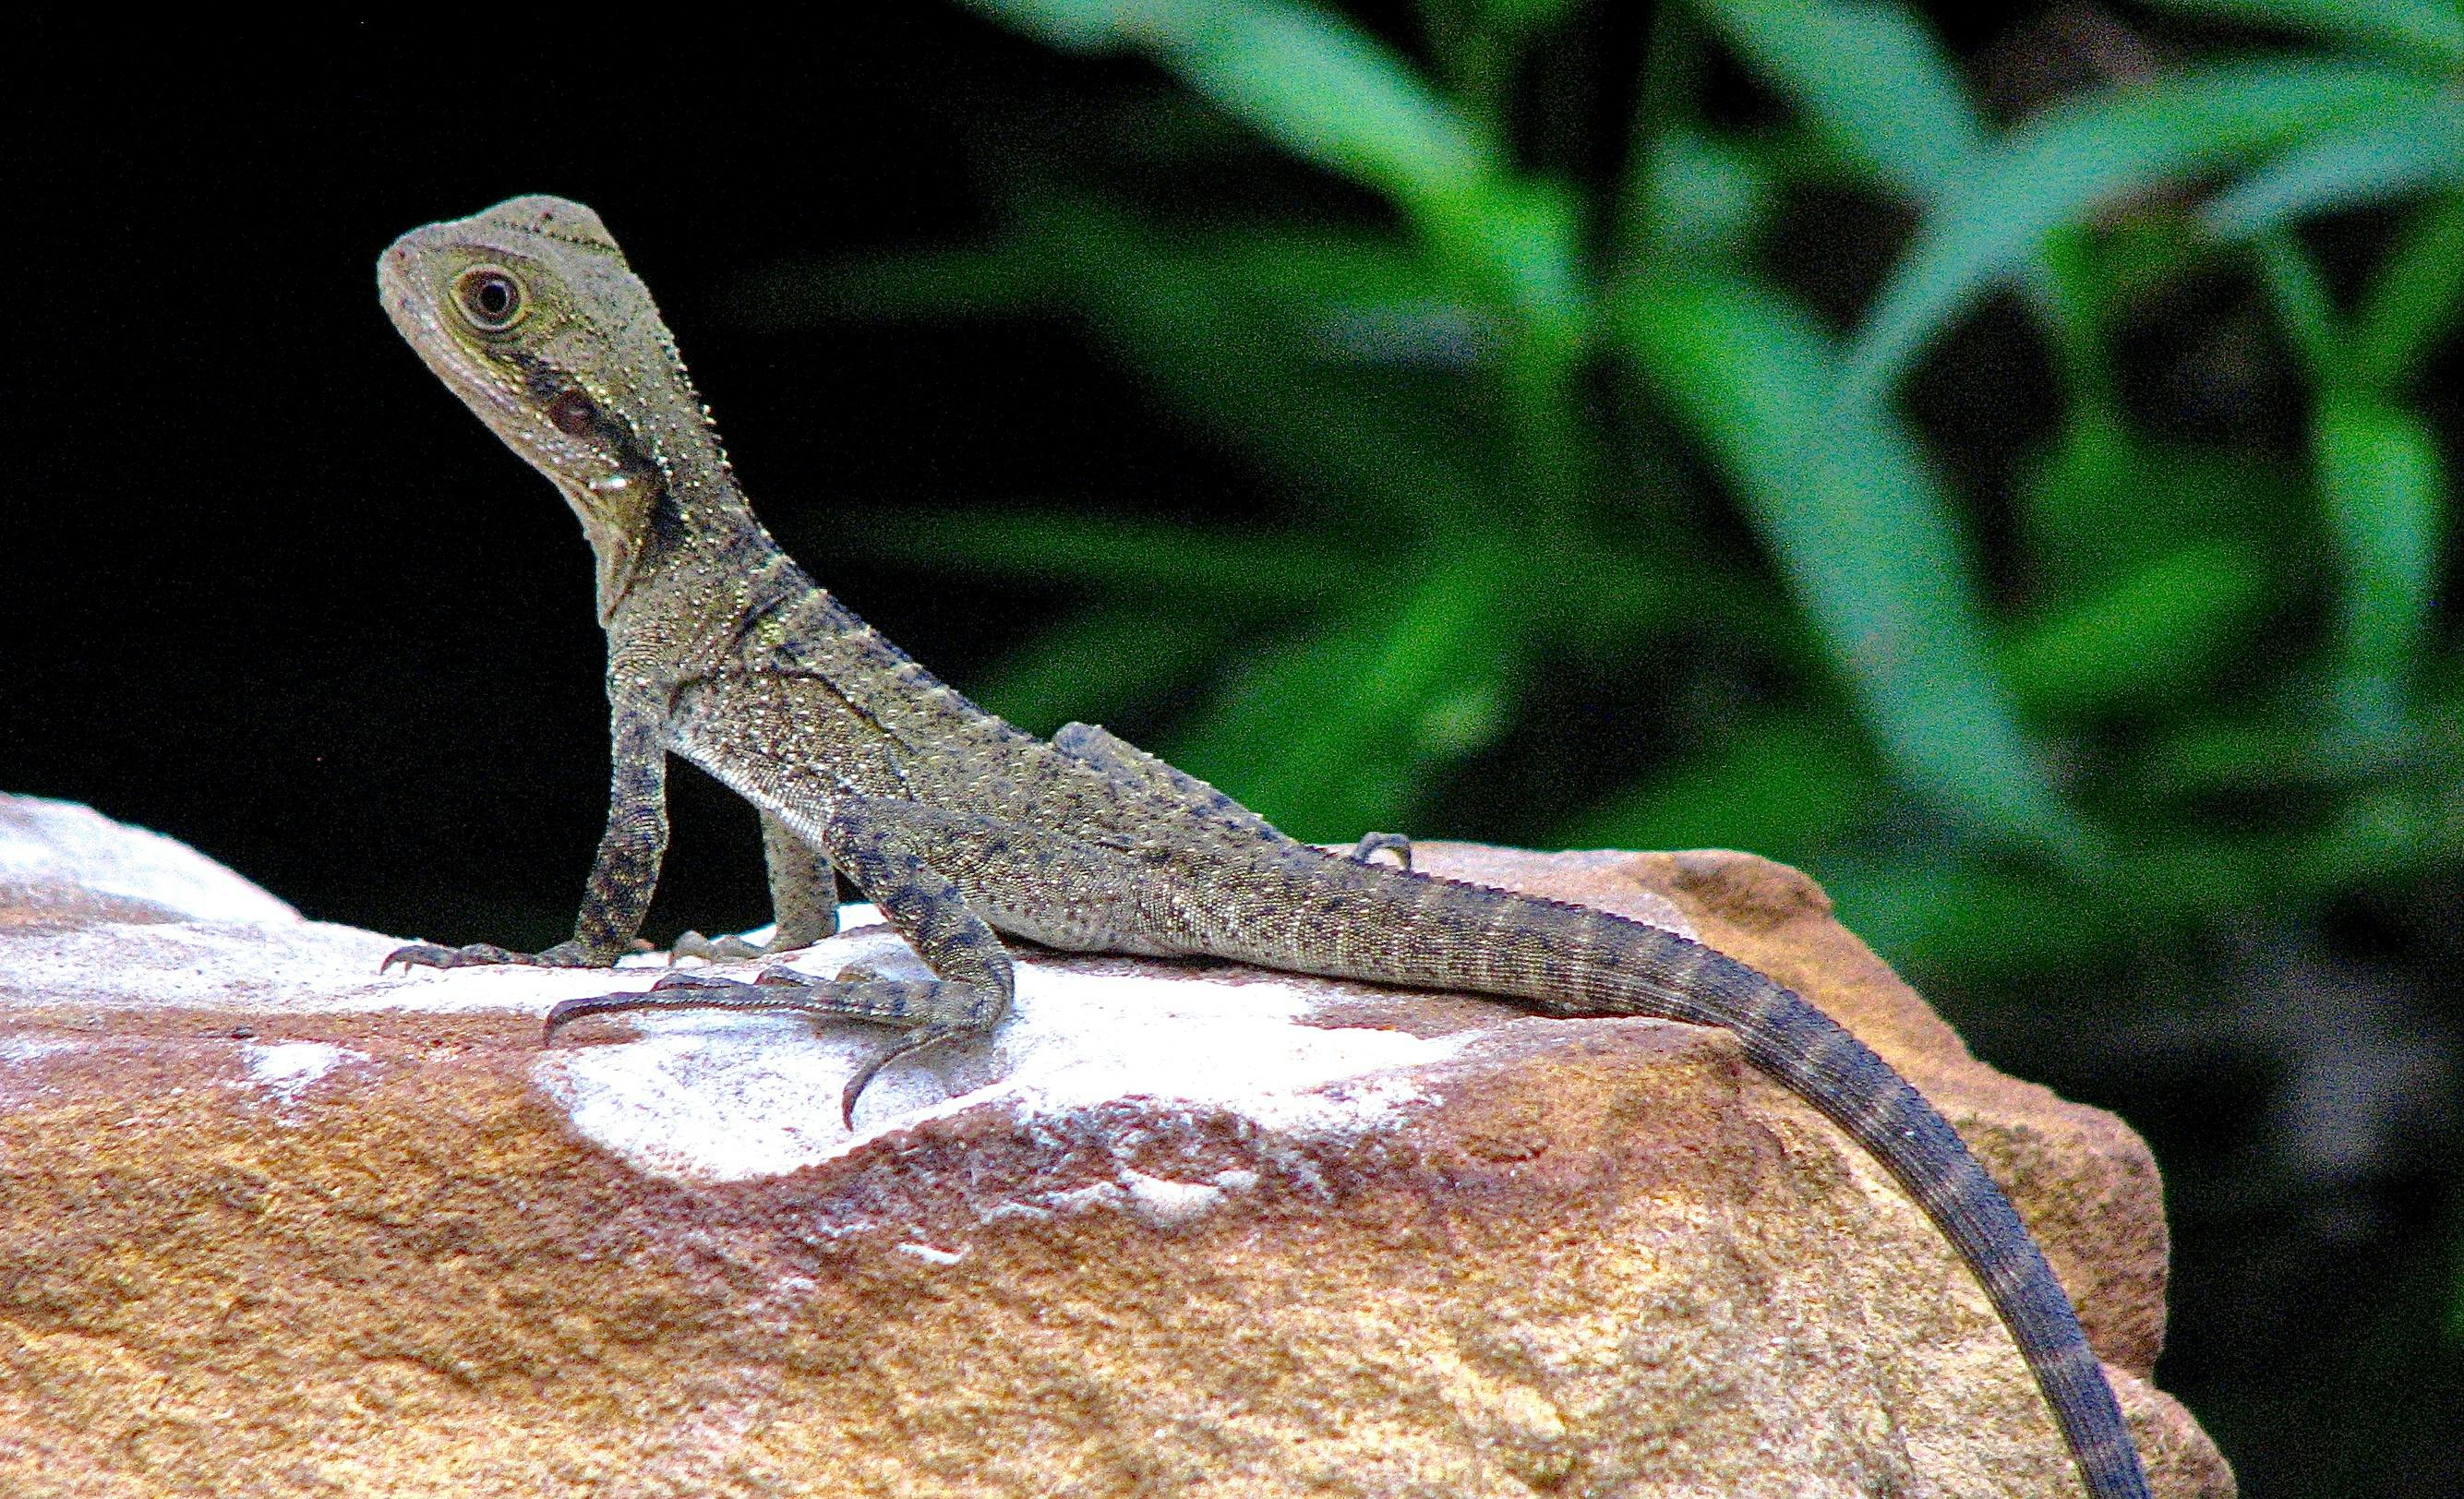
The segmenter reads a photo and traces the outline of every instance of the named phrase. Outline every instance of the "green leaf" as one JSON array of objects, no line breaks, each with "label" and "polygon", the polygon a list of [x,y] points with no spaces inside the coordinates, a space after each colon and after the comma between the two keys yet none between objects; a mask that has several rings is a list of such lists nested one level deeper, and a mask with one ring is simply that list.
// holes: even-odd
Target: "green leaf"
[{"label": "green leaf", "polygon": [[2464,181],[2464,104],[2442,95],[2423,101],[2423,107],[2393,119],[2374,120],[2301,143],[2211,201],[2203,211],[2203,220],[2218,236],[2234,240],[2263,233],[2305,215],[2360,207],[2431,187],[2452,187]]},{"label": "green leaf", "polygon": [[[1290,279],[1300,266],[1334,267],[1336,258],[1300,250],[1300,233],[1206,234],[1150,225],[1092,197],[1054,196],[1021,200],[1016,216],[1050,261],[1067,300],[1156,389],[1193,417],[1308,492],[1334,499],[1358,531],[1415,534],[1440,517],[1482,514],[1496,503],[1496,438],[1482,426],[1491,418],[1462,382],[1354,367],[1353,352],[1328,330],[1343,300],[1343,281],[1299,297]],[[1390,238],[1388,276],[1367,285],[1371,291],[1405,279],[1410,252]],[[1282,279],[1260,274],[1261,263],[1280,259]]]},{"label": "green leaf", "polygon": [[1538,30],[1554,23],[1573,11],[1579,0],[1482,0],[1482,7],[1500,22],[1518,31]]},{"label": "green leaf", "polygon": [[1577,255],[1575,205],[1567,192],[1515,178],[1499,144],[1389,49],[1341,16],[1278,0],[974,0],[979,6],[1060,46],[1080,50],[1129,48],[1144,52],[1191,87],[1297,156],[1379,191],[1404,210],[1465,288],[1513,307],[1549,342],[1569,345],[1587,314]]},{"label": "green leaf", "polygon": [[1970,561],[1952,522],[1950,501],[1895,417],[1879,406],[1839,396],[1837,356],[1805,314],[1744,281],[1661,270],[1639,276],[1617,307],[1617,329],[1634,357],[1718,456],[1801,603],[1816,622],[1884,755],[1925,796],[1988,828],[2072,858],[2085,854],[2086,835],[2056,793],[2037,748],[2021,728],[1983,647],[1989,636]]},{"label": "green leaf", "polygon": [[2380,267],[2355,314],[2347,374],[2359,386],[2390,392],[2406,381],[2450,327],[2464,298],[2464,195],[2432,204],[2408,224]]},{"label": "green leaf", "polygon": [[1434,555],[1398,596],[1372,589],[1353,611],[1319,632],[1260,657],[1201,716],[1169,758],[1191,772],[1224,787],[1297,837],[1332,842],[1401,822],[1432,769],[1474,754],[1502,730],[1525,642],[1508,603],[1517,566],[1502,545],[1465,537]]},{"label": "green leaf", "polygon": [[1300,157],[1423,209],[1440,209],[1483,191],[1502,175],[1499,154],[1491,143],[1402,60],[1345,19],[1312,8],[1265,0],[977,0],[978,5],[1063,48],[1087,51],[1131,49],[1146,52],[1201,94]]},{"label": "green leaf", "polygon": [[900,512],[851,525],[852,544],[868,554],[924,563],[959,566],[1044,583],[1073,583],[1137,596],[1206,600],[1212,607],[1270,614],[1348,592],[1393,564],[1331,546],[1318,540],[1201,530],[1177,523],[1089,516],[1050,510],[1002,509]]},{"label": "green leaf", "polygon": [[2254,718],[2217,718],[2196,714],[2189,723],[2163,728],[2134,771],[2145,793],[2161,798],[2284,792],[2288,788],[2313,788],[2333,783],[2347,774],[2347,768],[2321,757],[2315,697],[2304,692],[2296,707]]},{"label": "green leaf", "polygon": [[2075,423],[2022,487],[2019,498],[2036,582],[2050,607],[2068,608],[2190,548],[2223,540],[2274,563],[2271,589],[2280,595],[2295,586],[2282,562],[2282,540],[2316,526],[2306,476],[2271,458],[2210,446],[2141,441],[2117,420]]},{"label": "green leaf", "polygon": [[1912,359],[1977,297],[2033,257],[2047,234],[2124,197],[2227,166],[2282,145],[2315,139],[2376,118],[2417,113],[2431,97],[2431,85],[2402,72],[2365,64],[2308,59],[2216,65],[2102,93],[2047,112],[1983,155],[1933,206],[1916,242],[1871,307],[1846,359],[1850,390],[1869,398],[1894,385]]},{"label": "green leaf", "polygon": [[1810,871],[1834,899],[1842,921],[1898,968],[1949,968],[1963,974],[2068,972],[2086,955],[2108,951],[2129,928],[2134,913],[2121,913],[2090,884],[2036,878],[1950,848],[1922,845],[1893,857],[1835,857],[1816,861]]},{"label": "green leaf", "polygon": [[1923,201],[1955,181],[1986,144],[1986,132],[1954,68],[1925,26],[1902,4],[1833,4],[1824,0],[1697,0],[1697,9],[1803,113],[1837,152],[1885,184]]},{"label": "green leaf", "polygon": [[1310,8],[1264,0],[977,0],[981,7],[1072,51],[1130,48],[1147,52],[1202,94],[1298,155],[1413,204],[1434,207],[1475,195],[1501,175],[1497,149],[1397,56],[1346,20]]},{"label": "green leaf", "polygon": [[2325,899],[2341,888],[2399,879],[2434,859],[2453,860],[2453,849],[2441,849],[2442,832],[2453,833],[2453,816],[2442,816],[2433,789],[2407,780],[2377,778],[2344,800],[2326,826],[2311,840],[2306,862],[2320,872],[2310,880],[2312,899]]},{"label": "green leaf", "polygon": [[1753,643],[1760,656],[1787,668],[1820,669],[1820,648],[1809,638],[1802,621],[1758,574],[1716,555],[1684,552],[1663,542],[1657,551],[1627,551],[1625,545],[1648,546],[1658,538],[1651,532],[1602,538],[1568,532],[1552,556],[1535,549],[1525,561],[1523,606],[1535,640],[1583,656],[1629,657],[1640,643],[1656,635],[1706,630]]},{"label": "green leaf", "polygon": [[2443,522],[2443,489],[2434,439],[2419,416],[2369,396],[2335,393],[2322,402],[2314,423],[2315,452],[2343,577],[2341,706],[2348,734],[2365,742],[2387,742],[2402,732],[2409,716],[2407,693],[2429,634]]},{"label": "green leaf", "polygon": [[2255,629],[2274,597],[2269,568],[2255,547],[2212,538],[2190,545],[2129,574],[2054,616],[2013,635],[2001,653],[2002,673],[2023,705],[2046,715],[2074,717],[2131,705],[2159,703],[2195,688]]},{"label": "green leaf", "polygon": [[1037,635],[979,674],[970,694],[986,708],[1037,734],[1048,734],[1069,718],[1103,722],[1148,716],[1160,700],[1176,694],[1223,650],[1239,625],[1235,615],[1191,610],[1161,617],[1153,607],[1099,607]]},{"label": "green leaf", "polygon": [[1639,220],[1646,229],[1654,254],[1682,256],[1712,255],[1739,261],[1750,252],[1756,235],[1769,220],[1778,198],[1777,187],[1752,157],[1715,138],[1683,127],[1669,130],[1653,143],[1651,159],[1644,171]]},{"label": "green leaf", "polygon": [[1750,850],[1788,863],[1803,863],[1847,835],[1872,814],[1880,797],[1879,773],[1855,735],[1841,733],[1839,722],[1816,713],[1764,714],[1734,727],[1722,744],[1627,792],[1575,822],[1559,839],[1568,847],[1668,849],[1720,847]]},{"label": "green leaf", "polygon": [[2453,5],[2436,0],[2153,0],[2160,8],[2241,22],[2272,24],[2405,56],[2448,70],[2464,66],[2464,17]]},{"label": "green leaf", "polygon": [[2314,381],[2333,378],[2343,341],[2325,282],[2316,264],[2289,231],[2271,231],[2259,237],[2255,247],[2262,283],[2268,291],[2287,337],[2305,361]]}]

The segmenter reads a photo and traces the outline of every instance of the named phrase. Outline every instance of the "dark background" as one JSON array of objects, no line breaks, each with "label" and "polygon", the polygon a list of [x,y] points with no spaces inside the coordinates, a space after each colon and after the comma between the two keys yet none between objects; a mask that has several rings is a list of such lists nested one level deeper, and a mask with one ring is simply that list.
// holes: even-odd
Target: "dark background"
[{"label": "dark background", "polygon": [[[286,36],[278,58],[199,38],[197,55],[95,55],[90,35],[58,30],[31,54],[55,65],[9,142],[21,301],[10,331],[13,470],[0,525],[0,670],[6,680],[0,776],[11,789],[77,799],[194,844],[321,918],[448,937],[488,930],[535,945],[564,926],[605,807],[605,710],[587,550],[562,502],[435,385],[378,310],[373,263],[395,233],[524,191],[555,191],[597,206],[661,297],[749,484],[813,568],[917,653],[957,674],[1021,626],[1023,601],[830,556],[832,518],[892,498],[1053,482],[1050,449],[1117,444],[1132,470],[1176,469],[1168,438],[1114,418],[1136,398],[1065,337],[994,342],[907,328],[819,338],[764,333],[721,301],[736,277],[774,263],[972,230],[968,168],[918,85],[961,42],[1011,69],[1035,59],[984,26],[928,11],[891,33],[706,34],[646,59],[614,45],[578,49],[562,67],[444,66],[425,31],[357,26]],[[730,857],[751,816],[688,774],[660,920],[744,925],[762,918],[759,861]]]},{"label": "dark background", "polygon": [[[1170,523],[1271,524],[1296,508],[1277,479],[1181,416],[1064,317],[996,323],[778,319],[764,290],[796,269],[985,235],[1001,215],[987,178],[1014,134],[1049,130],[1057,101],[1156,77],[1139,62],[1067,59],[964,12],[914,6],[858,25],[620,33],[596,16],[431,15],[415,24],[126,38],[43,19],[19,35],[2,179],[10,189],[6,491],[0,491],[0,789],[77,800],[194,845],[319,918],[443,940],[541,946],[564,935],[605,804],[604,704],[587,552],[563,504],[432,381],[377,309],[372,262],[396,232],[530,190],[572,195],[597,208],[659,297],[762,516],[817,576],[910,650],[963,688],[1078,602],[1071,582],[931,565],[878,543],[878,517],[1058,501]],[[2126,1013],[2144,983],[2194,1001],[2116,1025],[2137,1039],[2123,1057],[2026,1019],[2025,984],[1918,965],[1929,994],[1994,1063],[2124,1114],[2149,1136],[2167,1174],[2177,1235],[2174,1338],[2159,1378],[2211,1425],[2253,1493],[2457,1492],[2453,1113],[2455,944],[2423,937],[2457,909],[2452,870],[2395,897],[2345,900],[2314,928],[2225,933],[2155,981],[2145,954],[2080,965],[2094,998]],[[1603,723],[1588,765],[1509,782],[1506,805],[1471,785],[1440,786],[1410,831],[1544,841],[1557,825],[1524,803],[1589,794],[1664,761],[1668,749],[1586,694],[1611,691],[1577,672],[1533,711]],[[652,936],[746,927],[765,917],[753,818],[698,775],[683,772]],[[1947,416],[1953,470],[1986,472],[2041,433],[2042,370],[1991,353],[1992,311],[1933,389],[1971,377],[1988,394]],[[1855,306],[1905,236],[1905,222],[1814,199],[1786,272],[1809,299]],[[2046,9],[1930,7],[1933,23],[1972,69]],[[2359,1097],[2396,1101],[2357,1167],[2302,1111],[2339,1113]],[[1710,85],[1743,118],[1771,107],[1733,67]],[[2261,383],[2257,410],[2298,436],[2298,408]],[[1595,46],[1629,46],[1649,15],[1598,24]],[[1142,734],[1189,705],[1168,694],[1123,725]],[[1712,515],[1713,535],[1750,559],[1744,523]],[[2401,1024],[2350,1029],[2337,1016],[2402,1016]],[[1401,16],[1370,19],[1409,47]]]}]

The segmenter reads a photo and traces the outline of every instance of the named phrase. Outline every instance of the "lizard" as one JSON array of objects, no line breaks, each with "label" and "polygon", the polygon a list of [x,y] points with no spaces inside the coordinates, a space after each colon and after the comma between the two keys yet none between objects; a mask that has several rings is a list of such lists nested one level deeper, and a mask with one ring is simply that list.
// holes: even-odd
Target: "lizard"
[{"label": "lizard", "polygon": [[2145,1475],[2111,1388],[2057,1278],[2011,1203],[1923,1093],[1824,1012],[1758,970],[1674,932],[1596,910],[1437,877],[1410,869],[1408,839],[1373,833],[1347,856],[1291,839],[1227,795],[1092,724],[1073,723],[1043,740],[975,706],[811,581],[753,515],[657,307],[594,210],[565,199],[533,195],[406,232],[379,257],[380,296],[392,321],[425,363],[502,440],[552,482],[579,518],[596,560],[596,606],[607,640],[612,780],[607,816],[571,938],[540,952],[411,942],[384,965],[608,967],[634,943],[659,874],[668,835],[665,775],[671,755],[699,765],[759,810],[778,929],[767,944],[689,939],[705,957],[766,957],[806,946],[836,930],[838,874],[869,898],[922,959],[930,979],[892,979],[854,966],[823,980],[774,964],[749,982],[679,968],[647,991],[565,999],[547,1014],[545,1039],[583,1017],[669,1007],[786,1012],[869,1022],[897,1033],[846,1085],[844,1121],[882,1067],[923,1047],[999,1025],[1015,989],[1003,933],[1055,949],[1223,959],[1312,975],[1499,997],[1553,1017],[1656,1017],[1728,1030],[1750,1061],[1834,1121],[1888,1169],[1956,1247],[2014,1338],[2094,1499],[2145,1499]]}]

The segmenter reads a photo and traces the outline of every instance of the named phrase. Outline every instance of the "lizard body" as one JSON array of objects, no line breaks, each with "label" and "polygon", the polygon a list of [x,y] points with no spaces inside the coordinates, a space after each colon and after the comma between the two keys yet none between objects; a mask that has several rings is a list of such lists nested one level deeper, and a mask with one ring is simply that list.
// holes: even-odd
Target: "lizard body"
[{"label": "lizard body", "polygon": [[[1828,1115],[1889,1168],[1958,1248],[2015,1337],[2096,1499],[2145,1496],[2141,1461],[2066,1295],[2012,1206],[1937,1112],[1876,1054],[1817,1009],[1761,973],[1677,934],[1595,910],[1431,877],[1371,857],[1409,846],[1378,834],[1344,857],[1291,840],[1230,798],[1089,724],[1040,740],[968,703],[814,584],[770,538],[745,504],[655,307],[594,212],[568,201],[533,196],[406,233],[379,261],[384,304],[415,350],[491,428],[555,484],[580,518],[598,560],[598,610],[609,640],[612,766],[609,817],[571,939],[540,954],[412,943],[387,963],[608,965],[629,945],[645,915],[666,845],[665,761],[672,754],[700,764],[760,809],[782,952],[835,929],[837,870],[872,899],[926,962],[931,980],[889,980],[852,968],[825,981],[772,970],[751,983],[675,973],[651,991],[563,1002],[549,1015],[548,1031],[583,1015],[668,1006],[784,1010],[869,1020],[904,1033],[847,1084],[847,1113],[878,1068],[906,1051],[1000,1022],[1014,987],[1001,932],[1068,950],[1213,956],[1304,973],[1509,998],[1554,1016],[1656,1016],[1729,1029],[1752,1061]],[[728,938],[704,950],[741,956]]]}]

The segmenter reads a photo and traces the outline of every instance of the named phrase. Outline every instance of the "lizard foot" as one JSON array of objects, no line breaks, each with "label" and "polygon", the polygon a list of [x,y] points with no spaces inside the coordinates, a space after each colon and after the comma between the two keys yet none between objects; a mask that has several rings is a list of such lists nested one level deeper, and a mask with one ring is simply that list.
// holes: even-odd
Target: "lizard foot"
[{"label": "lizard foot", "polygon": [[568,968],[608,966],[607,962],[593,958],[571,939],[537,954],[518,952],[487,942],[455,947],[425,942],[405,944],[388,954],[381,964],[380,973],[386,973],[398,962],[407,970],[421,966],[442,968],[491,965],[514,965]]},{"label": "lizard foot", "polygon": [[[775,993],[782,987],[809,992],[833,981],[819,981],[781,967],[761,971],[751,981],[688,970],[667,972],[655,980],[649,990],[577,997],[558,1002],[543,1020],[542,1046],[552,1045],[557,1032],[571,1022],[591,1016],[642,1010],[729,1009],[762,1011],[793,1010],[800,1007],[793,998]],[[872,978],[869,970],[850,969],[840,981]]]},{"label": "lizard foot", "polygon": [[753,1013],[800,1013],[816,1017],[842,1017],[902,1025],[907,1035],[857,1069],[842,1094],[842,1119],[851,1131],[853,1109],[866,1088],[890,1063],[947,1037],[985,1029],[999,1015],[998,1008],[987,1013],[983,995],[972,986],[937,981],[885,980],[869,967],[855,963],[824,981],[781,967],[765,969],[750,981],[693,971],[672,971],[660,977],[649,989],[573,998],[558,1002],[545,1016],[541,1045],[552,1045],[559,1029],[584,1017],[648,1010],[718,1009]]}]

